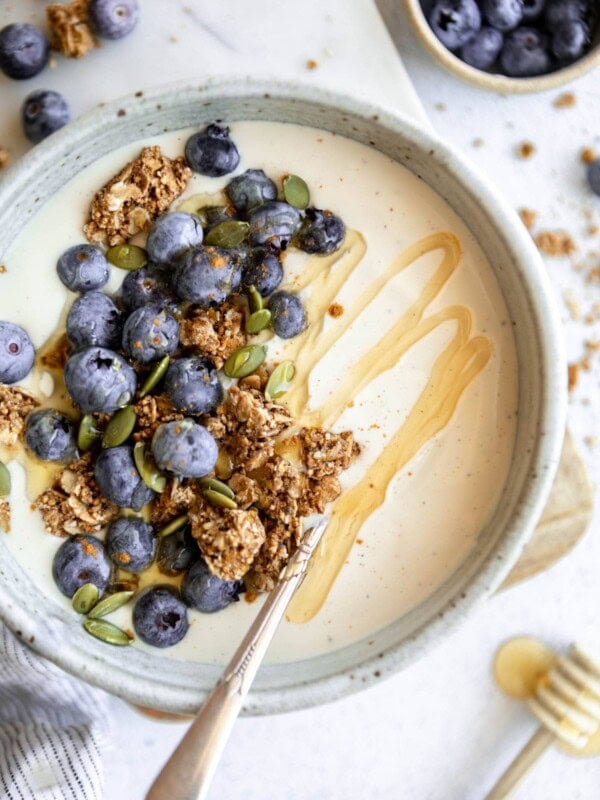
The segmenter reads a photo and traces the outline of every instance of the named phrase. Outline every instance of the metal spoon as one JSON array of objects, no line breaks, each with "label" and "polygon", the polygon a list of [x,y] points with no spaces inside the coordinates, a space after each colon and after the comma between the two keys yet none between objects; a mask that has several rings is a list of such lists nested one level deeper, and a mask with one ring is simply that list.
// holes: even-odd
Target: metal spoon
[{"label": "metal spoon", "polygon": [[280,575],[279,579],[219,680],[176,750],[161,771],[146,796],[146,800],[203,800],[206,796],[222,753],[243,703],[276,630],[295,591],[301,582],[309,561],[327,526],[328,519],[324,517],[305,532],[298,548]]}]

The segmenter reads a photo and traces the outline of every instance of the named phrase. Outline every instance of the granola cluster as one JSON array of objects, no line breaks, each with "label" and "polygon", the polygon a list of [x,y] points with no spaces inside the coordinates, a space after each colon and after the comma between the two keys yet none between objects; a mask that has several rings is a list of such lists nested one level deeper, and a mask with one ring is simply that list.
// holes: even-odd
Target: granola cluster
[{"label": "granola cluster", "polygon": [[23,389],[0,384],[0,445],[11,447],[15,445],[23,431],[26,416],[39,405],[38,401],[30,394]]},{"label": "granola cluster", "polygon": [[231,303],[225,303],[219,308],[204,309],[197,306],[191,306],[187,313],[186,317],[180,324],[180,341],[183,346],[196,349],[212,360],[216,367],[220,369],[230,354],[246,344],[247,338],[244,328],[244,312],[240,307]]},{"label": "granola cluster", "polygon": [[91,29],[88,17],[88,10],[89,0],[76,0],[69,4],[51,4],[46,9],[47,19],[51,34],[51,48],[67,58],[80,58],[84,56],[91,50],[99,46],[98,42]]},{"label": "granola cluster", "polygon": [[134,440],[139,441],[150,441],[156,430],[161,424],[177,420],[182,420],[184,415],[178,412],[165,395],[148,395],[135,403],[135,410],[137,417],[137,427],[136,431],[133,435]]}]

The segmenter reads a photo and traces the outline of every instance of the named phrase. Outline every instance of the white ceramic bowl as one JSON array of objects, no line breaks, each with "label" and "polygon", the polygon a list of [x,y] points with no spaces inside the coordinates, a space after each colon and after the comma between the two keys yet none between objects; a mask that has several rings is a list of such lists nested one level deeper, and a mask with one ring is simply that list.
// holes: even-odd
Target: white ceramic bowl
[{"label": "white ceramic bowl", "polygon": [[[151,90],[97,109],[46,140],[9,171],[0,183],[0,257],[38,208],[79,171],[114,148],[156,132],[203,125],[212,120],[261,119],[290,122],[325,128],[374,147],[407,167],[434,188],[465,220],[493,265],[513,323],[519,364],[520,401],[516,449],[502,498],[489,525],[480,534],[476,549],[445,585],[413,611],[364,640],[333,653],[294,663],[263,666],[245,710],[251,714],[280,712],[333,700],[366,686],[379,676],[395,672],[417,658],[464,618],[474,606],[498,587],[520,554],[544,506],[558,462],[564,430],[566,402],[565,362],[560,342],[558,318],[541,260],[517,216],[464,160],[435,137],[394,112],[307,87],[239,79],[207,85],[178,85]],[[84,634],[76,616],[54,603],[29,581],[0,538],[0,617],[32,647],[67,671],[139,705],[180,713],[194,712],[220,673],[218,667],[172,660],[158,651],[150,655],[133,648],[110,648]]]}]

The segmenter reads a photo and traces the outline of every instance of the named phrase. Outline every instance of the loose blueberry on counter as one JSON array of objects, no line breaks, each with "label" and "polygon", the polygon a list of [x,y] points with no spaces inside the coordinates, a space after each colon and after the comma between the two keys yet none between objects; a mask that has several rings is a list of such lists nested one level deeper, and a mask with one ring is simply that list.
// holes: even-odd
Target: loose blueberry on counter
[{"label": "loose blueberry on counter", "polygon": [[29,24],[14,23],[4,27],[0,31],[0,68],[8,77],[21,80],[31,78],[38,74],[48,64],[49,52],[49,42],[41,30],[33,25]]},{"label": "loose blueberry on counter", "polygon": [[218,452],[218,447],[214,439],[205,427],[194,422],[189,418],[182,421],[176,421],[162,424],[157,428],[152,439],[151,449],[156,463],[161,470],[167,470],[179,477],[198,478],[206,475],[213,470],[217,460]]},{"label": "loose blueberry on counter", "polygon": [[262,296],[266,296],[272,293],[279,286],[283,279],[283,268],[279,256],[275,253],[265,248],[258,248],[251,252],[243,268],[242,275],[242,283],[244,287],[254,286]]},{"label": "loose blueberry on counter", "polygon": [[481,26],[481,14],[475,0],[438,0],[433,7],[428,18],[430,26],[440,41],[450,50],[456,50],[465,44],[476,35]]},{"label": "loose blueberry on counter", "polygon": [[190,529],[187,525],[172,534],[163,537],[159,542],[157,560],[157,565],[161,572],[168,575],[177,575],[186,571],[196,561],[200,558],[200,551],[197,542],[191,534]]},{"label": "loose blueberry on counter", "polygon": [[173,261],[186,250],[202,243],[203,231],[200,220],[197,216],[183,212],[172,212],[161,215],[155,222],[147,238],[146,249],[150,260],[161,265],[167,264]]},{"label": "loose blueberry on counter", "polygon": [[269,306],[272,316],[272,325],[275,332],[280,338],[287,339],[292,338],[300,334],[306,327],[307,323],[303,307],[299,298],[295,295],[284,291],[280,291],[272,295],[269,302]]},{"label": "loose blueberry on counter", "polygon": [[587,178],[589,185],[591,189],[596,195],[600,196],[600,158],[589,165],[587,169]]},{"label": "loose blueberry on counter", "polygon": [[137,470],[133,457],[133,448],[127,445],[123,445],[102,450],[96,461],[95,468],[95,480],[103,495],[110,501],[122,508],[129,508],[138,511],[156,495],[142,480]]},{"label": "loose blueberry on counter", "polygon": [[123,316],[112,300],[106,295],[97,291],[91,291],[84,294],[75,300],[69,311],[66,322],[66,330],[69,341],[75,349],[92,346],[115,348],[120,345],[123,328]]},{"label": "loose blueberry on counter", "polygon": [[106,551],[113,563],[126,572],[137,572],[147,568],[154,558],[157,546],[157,536],[152,526],[145,522],[140,517],[122,517],[115,520],[108,528],[105,543]]},{"label": "loose blueberry on counter", "polygon": [[97,246],[89,244],[79,244],[70,248],[61,255],[57,263],[57,273],[62,283],[71,291],[84,293],[102,288],[108,280],[110,272],[108,263],[102,250]]},{"label": "loose blueberry on counter", "polygon": [[345,237],[345,226],[342,220],[330,211],[313,208],[307,208],[300,228],[294,240],[294,244],[303,251],[312,254],[325,254],[332,253],[340,247]]},{"label": "loose blueberry on counter", "polygon": [[541,14],[546,4],[546,0],[522,0],[523,20],[533,20],[538,18]]},{"label": "loose blueberry on counter", "polygon": [[160,586],[148,589],[137,599],[133,612],[133,624],[138,637],[146,644],[161,648],[173,646],[183,639],[189,629],[188,612],[186,606],[171,587]]},{"label": "loose blueberry on counter", "polygon": [[69,106],[63,96],[56,91],[44,90],[38,90],[27,96],[23,102],[21,110],[21,118],[24,132],[26,136],[32,143],[37,144],[67,124],[71,118]]},{"label": "loose blueberry on counter", "polygon": [[460,57],[466,63],[475,68],[484,70],[490,68],[496,60],[502,48],[504,39],[502,33],[491,27],[483,26],[474,39],[464,45],[460,51]]},{"label": "loose blueberry on counter", "polygon": [[552,53],[560,60],[568,60],[572,61],[578,59],[585,51],[589,43],[589,36],[587,27],[582,21],[565,21],[555,27],[552,36]]},{"label": "loose blueberry on counter", "polygon": [[141,268],[128,272],[121,286],[121,298],[124,306],[131,311],[149,304],[153,304],[162,307],[166,307],[173,311],[178,306],[178,302],[174,295],[171,285],[171,276],[165,267],[151,263]]},{"label": "loose blueberry on counter", "polygon": [[39,458],[45,461],[68,463],[76,459],[78,455],[75,428],[71,420],[53,408],[34,412],[27,417],[25,431],[25,442],[29,449]]},{"label": "loose blueberry on counter", "polygon": [[196,303],[205,308],[222,305],[229,296],[238,289],[241,283],[241,268],[235,257],[227,250],[221,248],[208,246],[200,246],[185,252],[179,261],[173,276],[173,287],[180,298]]},{"label": "loose blueberry on counter", "polygon": [[123,330],[122,341],[122,348],[129,357],[140,364],[149,364],[173,353],[177,347],[179,336],[179,326],[174,316],[167,310],[154,305],[148,305],[133,311],[126,320]]},{"label": "loose blueberry on counter", "polygon": [[285,249],[301,224],[301,216],[297,209],[284,202],[272,201],[266,203],[251,210],[248,215],[248,221],[250,225],[249,240],[253,246],[270,245],[278,249]]},{"label": "loose blueberry on counter", "polygon": [[130,33],[136,25],[139,14],[138,0],[89,0],[87,12],[94,31],[101,37],[113,40],[122,38]]},{"label": "loose blueberry on counter", "polygon": [[205,613],[215,613],[225,608],[232,603],[239,600],[239,594],[244,591],[243,581],[232,581],[224,580],[212,574],[203,560],[200,560],[191,566],[184,579],[182,586],[182,597],[189,606]]},{"label": "loose blueberry on counter", "polygon": [[277,188],[274,182],[266,175],[262,169],[248,169],[243,173],[233,178],[225,188],[227,196],[238,213],[244,215],[257,206],[277,198]]},{"label": "loose blueberry on counter", "polygon": [[521,21],[523,16],[523,5],[522,0],[483,0],[482,7],[483,14],[489,24],[499,31],[506,32],[517,27]]},{"label": "loose blueberry on counter", "polygon": [[71,397],[80,407],[84,413],[111,413],[130,402],[135,393],[136,385],[136,375],[124,358],[109,349],[98,347],[90,347],[76,352],[68,358],[64,370],[65,385]]},{"label": "loose blueberry on counter", "polygon": [[52,566],[52,572],[55,583],[61,592],[70,599],[80,587],[88,582],[94,584],[102,595],[108,584],[111,573],[111,564],[105,552],[104,546],[100,540],[93,536],[87,535],[75,535],[64,541],[55,554]]},{"label": "loose blueberry on counter", "polygon": [[26,331],[20,326],[7,321],[0,321],[0,383],[13,384],[25,378],[32,368],[35,356],[35,351],[32,343]]},{"label": "loose blueberry on counter", "polygon": [[193,414],[208,413],[214,410],[223,398],[223,390],[219,380],[217,371],[213,363],[208,358],[191,357],[175,360],[170,363],[164,381],[164,391],[175,407],[186,413]]},{"label": "loose blueberry on counter", "polygon": [[507,35],[500,57],[501,66],[506,74],[513,77],[529,77],[543,74],[549,71],[551,64],[551,60],[548,48],[549,43],[548,37],[537,29],[523,26],[513,31]]},{"label": "loose blueberry on counter", "polygon": [[229,136],[229,128],[215,124],[211,124],[202,132],[196,133],[189,138],[185,147],[185,157],[191,169],[200,174],[210,177],[220,177],[234,171],[239,163],[240,157],[236,146]]}]

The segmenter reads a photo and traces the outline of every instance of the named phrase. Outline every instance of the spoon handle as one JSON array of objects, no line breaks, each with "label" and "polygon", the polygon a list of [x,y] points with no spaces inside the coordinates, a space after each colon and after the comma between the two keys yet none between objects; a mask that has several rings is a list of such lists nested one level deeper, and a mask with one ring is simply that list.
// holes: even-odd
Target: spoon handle
[{"label": "spoon handle", "polygon": [[532,767],[556,739],[556,735],[545,727],[541,725],[508,767],[489,793],[485,796],[484,800],[505,800],[510,797]]},{"label": "spoon handle", "polygon": [[298,548],[282,572],[275,588],[271,591],[256,618],[194,721],[171,757],[161,771],[146,796],[146,800],[202,800],[206,797],[215,771],[234,724],[274,634],[295,591],[303,578],[309,561],[327,525],[327,518],[323,519],[305,532]]}]

